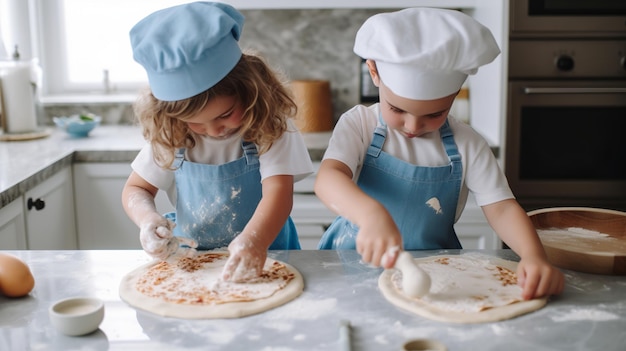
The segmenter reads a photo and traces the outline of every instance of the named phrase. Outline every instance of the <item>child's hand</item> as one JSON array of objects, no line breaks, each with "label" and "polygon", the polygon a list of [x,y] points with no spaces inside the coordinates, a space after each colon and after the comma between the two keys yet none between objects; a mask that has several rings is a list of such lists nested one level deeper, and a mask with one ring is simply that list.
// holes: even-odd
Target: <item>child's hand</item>
[{"label": "child's hand", "polygon": [[224,267],[222,274],[222,279],[226,281],[243,282],[254,279],[260,276],[268,254],[264,248],[257,245],[246,236],[240,234],[229,244],[228,248],[230,256]]},{"label": "child's hand", "polygon": [[544,258],[524,258],[519,262],[517,270],[518,284],[522,289],[522,297],[526,300],[551,295],[556,295],[561,293],[564,287],[564,276],[562,272],[555,267],[549,264]]},{"label": "child's hand", "polygon": [[372,216],[368,222],[360,225],[356,240],[356,248],[358,253],[361,254],[363,261],[377,267],[382,266],[385,268],[390,268],[394,266],[398,251],[402,246],[402,240],[401,235],[394,222],[392,217],[384,214],[379,216]]},{"label": "child's hand", "polygon": [[172,230],[175,225],[173,222],[165,218],[158,213],[154,213],[143,219],[140,228],[140,242],[145,252],[154,258],[161,260],[165,259],[178,248],[178,241],[172,240],[173,235]]}]

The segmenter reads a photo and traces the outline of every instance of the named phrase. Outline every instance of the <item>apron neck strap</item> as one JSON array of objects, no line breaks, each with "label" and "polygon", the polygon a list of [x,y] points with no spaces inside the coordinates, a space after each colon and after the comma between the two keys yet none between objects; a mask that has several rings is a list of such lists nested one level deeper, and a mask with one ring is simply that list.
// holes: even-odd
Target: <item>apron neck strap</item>
[{"label": "apron neck strap", "polygon": [[258,151],[255,144],[250,142],[244,141],[242,141],[242,147],[246,161],[248,165],[251,165],[259,163],[258,156]]},{"label": "apron neck strap", "polygon": [[176,150],[174,162],[172,164],[172,169],[176,169],[180,168],[182,164],[184,159],[184,155],[186,150],[186,148],[180,148]]},{"label": "apron neck strap", "polygon": [[374,132],[373,139],[367,150],[367,154],[374,157],[378,157],[379,156],[385,141],[387,134],[387,128],[386,124],[382,118],[383,117],[379,114],[378,120],[379,122]]},{"label": "apron neck strap", "polygon": [[451,162],[455,162],[460,161],[461,158],[456,145],[451,128],[450,128],[448,118],[439,130],[441,138],[447,154]]}]

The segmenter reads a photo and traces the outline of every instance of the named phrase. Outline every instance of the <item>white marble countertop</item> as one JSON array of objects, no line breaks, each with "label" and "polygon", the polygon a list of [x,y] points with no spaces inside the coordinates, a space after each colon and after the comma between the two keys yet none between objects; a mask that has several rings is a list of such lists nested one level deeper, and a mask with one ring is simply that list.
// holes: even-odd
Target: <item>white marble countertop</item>
[{"label": "white marble countertop", "polygon": [[[24,141],[0,141],[0,209],[64,167],[76,162],[131,162],[145,143],[139,126],[121,125],[100,125],[85,138],[73,138],[61,130],[51,127],[51,135],[44,138]],[[303,137],[313,159],[320,159],[327,145],[331,132],[303,133]]]},{"label": "white marble countertop", "polygon": [[47,176],[55,173],[57,169],[66,165],[71,165],[76,159],[82,157],[82,161],[112,162],[117,160],[124,161],[132,160],[145,142],[138,126],[108,125],[101,125],[92,131],[87,138],[73,138],[61,130],[51,127],[51,135],[44,138],[24,141],[0,141],[0,208],[12,200],[36,185]]},{"label": "white marble countertop", "polygon": [[[378,289],[377,281],[382,270],[364,265],[355,250],[331,250],[271,251],[268,256],[289,263],[301,272],[305,281],[304,293],[291,302],[263,313],[237,319],[189,320],[161,317],[129,306],[120,299],[118,292],[120,280],[125,274],[150,260],[144,252],[136,250],[112,250],[50,251],[33,250],[29,251],[10,251],[29,265],[36,282],[33,291],[24,298],[10,299],[0,295],[0,349],[5,350],[290,350],[340,350],[339,335],[339,320],[346,319],[352,323],[352,349],[364,351],[399,350],[408,339],[425,338],[439,340],[450,350],[551,350],[624,350],[626,339],[626,277],[586,274],[565,270],[566,286],[562,295],[552,298],[544,308],[520,317],[493,323],[463,324],[435,322],[397,308],[386,301]],[[101,298],[105,303],[105,318],[98,331],[81,337],[68,337],[57,332],[49,322],[48,309],[53,302],[73,296],[87,296]],[[513,260],[519,259],[511,250],[450,250],[446,251],[413,251],[415,257],[473,252]]]}]

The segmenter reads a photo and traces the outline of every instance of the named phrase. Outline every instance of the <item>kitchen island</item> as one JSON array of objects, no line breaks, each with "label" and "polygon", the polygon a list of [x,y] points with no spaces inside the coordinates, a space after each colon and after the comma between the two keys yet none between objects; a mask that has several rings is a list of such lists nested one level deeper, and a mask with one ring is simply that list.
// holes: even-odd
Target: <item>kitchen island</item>
[{"label": "kitchen island", "polygon": [[[202,320],[185,320],[160,317],[131,307],[119,299],[118,289],[121,278],[128,272],[151,260],[142,250],[25,251],[5,251],[18,256],[28,264],[37,282],[29,296],[17,299],[0,298],[0,349],[5,350],[280,350],[339,350],[339,320],[346,319],[351,321],[353,350],[399,350],[408,339],[427,338],[439,340],[451,350],[624,350],[626,343],[626,276],[604,276],[565,271],[566,287],[562,295],[551,298],[545,307],[535,312],[502,322],[466,325],[436,322],[405,312],[388,303],[379,291],[377,281],[382,270],[364,265],[355,251],[270,251],[270,257],[289,263],[301,272],[305,281],[305,291],[296,299],[284,305],[263,313],[238,319]],[[57,332],[49,322],[47,309],[57,300],[79,295],[95,297],[105,300],[105,318],[98,331],[82,337],[68,337]],[[412,251],[415,257],[443,254],[476,253],[517,260],[517,256],[510,250]]]}]

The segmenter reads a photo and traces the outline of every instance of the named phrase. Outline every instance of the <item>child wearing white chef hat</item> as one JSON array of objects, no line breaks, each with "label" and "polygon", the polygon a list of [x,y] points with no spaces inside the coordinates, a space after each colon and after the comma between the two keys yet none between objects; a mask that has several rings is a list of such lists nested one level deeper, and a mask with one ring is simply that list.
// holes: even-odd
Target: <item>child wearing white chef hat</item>
[{"label": "child wearing white chef hat", "polygon": [[361,254],[363,261],[388,268],[394,265],[398,250],[437,249],[460,249],[461,245],[454,230],[454,224],[463,211],[469,192],[473,193],[493,229],[521,258],[517,271],[525,299],[559,293],[563,290],[564,279],[561,272],[549,264],[537,234],[526,213],[515,200],[507,181],[486,141],[468,125],[457,121],[448,114],[454,100],[467,76],[476,73],[479,67],[494,60],[501,53],[489,30],[470,17],[458,11],[429,8],[411,8],[395,12],[378,14],[368,19],[358,31],[354,47],[355,53],[366,60],[374,84],[379,87],[380,102],[368,107],[359,105],[344,113],[336,125],[316,179],[315,192],[322,201],[339,215],[325,233],[319,244],[319,249],[355,249]]},{"label": "child wearing white chef hat", "polygon": [[[302,137],[290,119],[295,113],[296,105],[280,79],[260,57],[242,52],[238,44],[244,22],[244,16],[228,4],[210,2],[194,2],[157,11],[137,23],[129,33],[135,60],[146,69],[150,86],[135,104],[135,112],[148,142],[132,163],[132,172],[123,190],[122,200],[126,213],[140,227],[140,240],[145,252],[158,259],[164,259],[178,248],[179,243],[202,249],[228,248],[230,256],[222,275],[223,279],[239,281],[258,276],[262,271],[268,249],[300,249],[297,233],[290,216],[293,194],[293,182],[302,179],[313,172],[312,164]],[[176,211],[164,216],[157,212],[154,199],[159,190],[165,191]]]}]

